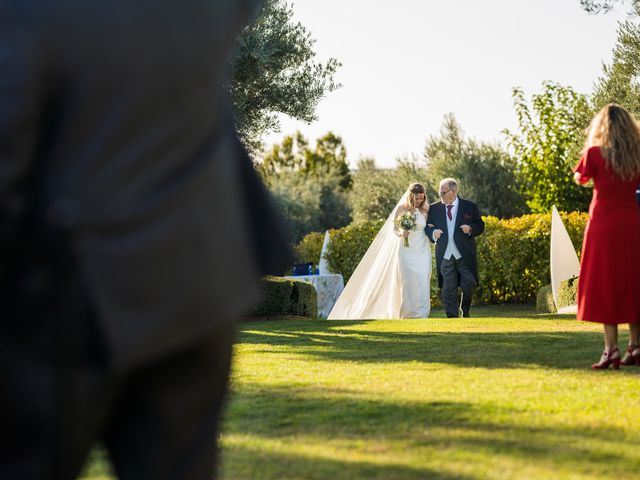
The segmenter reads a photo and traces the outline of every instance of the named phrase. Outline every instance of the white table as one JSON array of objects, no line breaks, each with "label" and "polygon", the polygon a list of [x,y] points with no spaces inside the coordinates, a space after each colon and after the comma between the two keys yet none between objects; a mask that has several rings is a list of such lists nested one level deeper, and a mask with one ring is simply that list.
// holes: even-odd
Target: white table
[{"label": "white table", "polygon": [[312,275],[292,276],[286,277],[293,279],[310,283],[315,287],[317,293],[318,313],[319,317],[327,318],[334,305],[344,288],[344,281],[341,274],[323,274],[321,275]]}]

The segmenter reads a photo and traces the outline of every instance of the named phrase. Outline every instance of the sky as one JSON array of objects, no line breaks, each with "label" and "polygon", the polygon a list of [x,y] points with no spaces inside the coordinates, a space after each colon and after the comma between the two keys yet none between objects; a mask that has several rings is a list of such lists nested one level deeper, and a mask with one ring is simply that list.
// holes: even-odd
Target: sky
[{"label": "sky", "polygon": [[264,136],[265,145],[281,142],[283,136],[299,130],[312,141],[330,131],[342,137],[351,167],[362,157],[373,157],[379,167],[393,167],[397,157],[421,153],[429,135],[438,135],[445,113],[452,112],[468,137],[489,142],[506,143],[501,130],[518,128],[511,95],[512,88],[519,85],[529,97],[542,91],[542,82],[548,80],[572,87],[582,93],[591,93],[594,83],[602,71],[602,64],[610,62],[616,39],[617,22],[626,19],[628,7],[621,6],[609,14],[589,15],[581,9],[578,0],[292,0],[295,20],[302,23],[316,40],[315,47],[318,62],[336,57],[342,64],[335,78],[343,86],[322,99],[316,111],[318,120],[308,125],[285,116],[281,116],[281,132]]}]

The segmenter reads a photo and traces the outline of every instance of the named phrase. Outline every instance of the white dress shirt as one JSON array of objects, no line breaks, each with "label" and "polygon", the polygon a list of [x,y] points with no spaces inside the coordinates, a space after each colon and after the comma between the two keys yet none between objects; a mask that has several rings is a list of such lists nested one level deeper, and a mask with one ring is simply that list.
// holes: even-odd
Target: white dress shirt
[{"label": "white dress shirt", "polygon": [[455,259],[460,259],[461,255],[454,241],[455,226],[457,213],[459,202],[458,196],[452,203],[453,207],[451,210],[452,218],[450,221],[447,213],[448,209],[445,204],[445,214],[447,223],[448,241],[447,247],[444,254],[443,258],[449,260],[453,254]]}]

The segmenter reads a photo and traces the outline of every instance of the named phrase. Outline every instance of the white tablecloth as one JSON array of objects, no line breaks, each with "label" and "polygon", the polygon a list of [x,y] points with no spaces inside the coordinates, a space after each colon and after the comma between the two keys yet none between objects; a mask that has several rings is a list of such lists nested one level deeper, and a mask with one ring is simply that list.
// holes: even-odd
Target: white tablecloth
[{"label": "white tablecloth", "polygon": [[327,317],[344,288],[344,281],[341,274],[325,274],[321,275],[314,275],[294,276],[288,277],[296,280],[303,281],[313,284],[317,292],[318,315],[325,318]]}]

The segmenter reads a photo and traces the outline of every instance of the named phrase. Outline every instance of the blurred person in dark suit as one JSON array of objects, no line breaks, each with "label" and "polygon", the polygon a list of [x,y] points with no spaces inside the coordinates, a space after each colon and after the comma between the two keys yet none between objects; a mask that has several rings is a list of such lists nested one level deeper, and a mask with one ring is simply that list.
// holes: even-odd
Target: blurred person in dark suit
[{"label": "blurred person in dark suit", "polygon": [[236,135],[222,87],[236,36],[257,6],[255,0],[137,0],[0,0],[0,428],[0,479],[75,479],[96,440],[106,446],[120,479],[212,479],[219,419],[225,395],[236,319],[256,301],[258,276],[289,264],[288,252],[264,189]]}]

